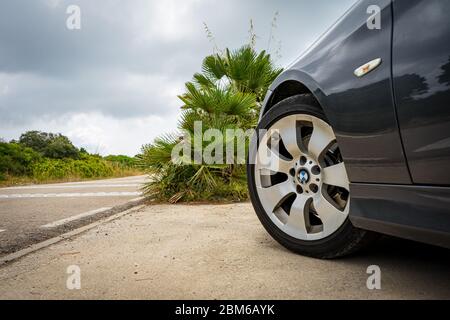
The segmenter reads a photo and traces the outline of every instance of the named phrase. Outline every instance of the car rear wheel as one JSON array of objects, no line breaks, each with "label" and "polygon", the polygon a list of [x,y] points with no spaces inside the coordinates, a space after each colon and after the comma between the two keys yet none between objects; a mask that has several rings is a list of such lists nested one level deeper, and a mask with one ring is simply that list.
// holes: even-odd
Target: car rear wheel
[{"label": "car rear wheel", "polygon": [[259,136],[251,151],[248,167],[249,188],[252,201],[258,216],[265,228],[279,243],[291,250],[301,254],[319,258],[334,258],[350,254],[374,238],[374,234],[353,227],[349,220],[350,200],[351,202],[350,185],[345,165],[335,135],[324,114],[311,95],[299,95],[285,100],[274,106],[258,125]]}]

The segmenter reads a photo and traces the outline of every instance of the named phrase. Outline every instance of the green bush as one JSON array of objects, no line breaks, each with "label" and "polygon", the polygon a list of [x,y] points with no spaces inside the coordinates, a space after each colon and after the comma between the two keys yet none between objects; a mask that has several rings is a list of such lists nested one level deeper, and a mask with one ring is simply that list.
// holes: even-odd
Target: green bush
[{"label": "green bush", "polygon": [[144,191],[148,197],[154,200],[175,203],[182,201],[186,202],[199,201],[220,201],[224,200],[233,201],[242,201],[248,199],[248,193],[245,176],[245,166],[236,166],[234,170],[229,170],[229,167],[221,166],[216,167],[204,165],[188,165],[180,166],[169,163],[161,170],[157,170],[151,171],[152,175],[152,181],[145,186]]},{"label": "green bush", "polygon": [[114,164],[124,168],[132,168],[136,167],[136,158],[132,158],[124,155],[110,155],[104,158],[104,159]]},{"label": "green bush", "polygon": [[[142,174],[142,173],[136,166],[136,159],[125,156],[110,156],[103,158],[98,155],[91,155],[83,148],[79,150],[73,146],[69,139],[61,135],[32,131],[26,133],[21,136],[20,143],[14,142],[7,143],[0,139],[0,180],[2,185],[10,185],[43,182],[52,182],[102,178],[132,176]],[[25,146],[27,145],[32,146],[33,148]]]},{"label": "green bush", "polygon": [[29,131],[23,134],[22,134],[19,140],[20,144],[26,147],[31,148],[45,157],[55,159],[66,159],[64,158],[78,159],[80,156],[80,152],[72,143],[69,138],[60,134],[56,134],[37,131]]},{"label": "green bush", "polygon": [[41,156],[36,152],[30,148],[25,147],[16,143],[8,143],[0,142],[0,180],[6,179],[6,176],[23,176],[28,175],[32,172],[31,168],[32,164],[40,160]]},{"label": "green bush", "polygon": [[45,159],[32,165],[32,177],[40,181],[63,179],[82,179],[103,178],[113,176],[114,168],[106,161],[98,157],[92,156],[86,156],[83,160],[63,159]]}]

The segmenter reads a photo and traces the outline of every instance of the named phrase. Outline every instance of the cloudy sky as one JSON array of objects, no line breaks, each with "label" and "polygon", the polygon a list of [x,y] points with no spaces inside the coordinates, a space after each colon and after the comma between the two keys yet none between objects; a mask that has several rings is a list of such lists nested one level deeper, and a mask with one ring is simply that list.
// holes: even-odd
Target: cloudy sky
[{"label": "cloudy sky", "polygon": [[[183,93],[184,85],[200,67],[203,58],[212,52],[213,46],[205,34],[203,23],[206,22],[214,34],[218,47],[236,48],[248,42],[249,19],[253,19],[260,49],[268,49],[272,18],[279,11],[277,27],[274,31],[275,41],[270,45],[272,53],[281,45],[281,58],[276,62],[282,66],[287,66],[353,4],[356,0],[263,0],[158,0],[79,0],[2,0],[0,4],[0,137],[6,140],[17,139],[24,131],[37,130],[62,133],[70,137],[76,145],[101,154],[122,154],[135,155],[143,144],[151,142],[159,134],[176,130],[180,102],[176,95]],[[81,8],[81,30],[70,30],[66,28],[67,7],[74,4]]]}]

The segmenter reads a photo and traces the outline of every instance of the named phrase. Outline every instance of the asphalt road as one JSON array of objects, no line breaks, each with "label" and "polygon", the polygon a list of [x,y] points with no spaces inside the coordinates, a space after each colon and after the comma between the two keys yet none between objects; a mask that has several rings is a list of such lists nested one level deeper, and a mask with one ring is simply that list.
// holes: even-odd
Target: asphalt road
[{"label": "asphalt road", "polygon": [[[99,224],[88,231],[52,245],[0,267],[0,299],[450,299],[450,250],[387,237],[357,255],[343,259],[331,261],[323,261],[300,256],[287,251],[272,239],[262,227],[249,203],[227,205],[161,205],[147,206],[108,222]],[[381,290],[369,290],[367,286],[367,268],[373,265],[380,267]],[[79,269],[79,288],[71,288],[71,273],[74,266]]]},{"label": "asphalt road", "polygon": [[141,197],[140,189],[146,177],[132,177],[84,182],[4,188],[0,188],[0,256],[13,252],[38,242],[42,241],[86,224],[114,213],[122,206],[126,207],[128,202]]}]

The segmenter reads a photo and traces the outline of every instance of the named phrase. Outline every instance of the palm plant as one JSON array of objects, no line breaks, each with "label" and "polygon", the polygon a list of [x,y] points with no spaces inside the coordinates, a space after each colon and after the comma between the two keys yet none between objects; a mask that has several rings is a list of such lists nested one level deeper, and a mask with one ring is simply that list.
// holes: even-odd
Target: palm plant
[{"label": "palm plant", "polygon": [[196,84],[203,88],[210,88],[225,80],[226,85],[230,86],[234,92],[251,93],[255,95],[257,102],[261,103],[269,86],[282,71],[282,69],[276,68],[273,63],[269,54],[263,51],[258,54],[251,46],[248,45],[234,51],[225,48],[225,53],[212,55],[204,59],[202,67],[202,73],[195,73],[194,80]]},{"label": "palm plant", "polygon": [[[179,129],[188,134],[191,141],[202,138],[194,135],[195,122],[201,121],[203,133],[207,130],[212,128],[222,131],[224,141],[213,141],[225,147],[227,138],[225,132],[229,129],[239,129],[248,130],[256,126],[259,107],[270,84],[282,70],[275,68],[269,55],[264,52],[258,53],[250,46],[245,46],[233,52],[227,49],[221,54],[215,54],[205,58],[202,67],[202,72],[194,75],[193,81],[186,84],[186,92],[178,97],[183,103],[183,110],[179,125]],[[226,200],[240,201],[248,198],[245,173],[245,166],[237,164],[196,164],[192,162],[188,164],[176,164],[171,161],[172,149],[180,143],[179,134],[161,136],[151,144],[144,146],[140,158],[140,164],[152,177],[151,181],[147,183],[144,189],[147,196],[155,200],[175,202],[184,201]],[[201,141],[204,148],[208,145]]]}]

